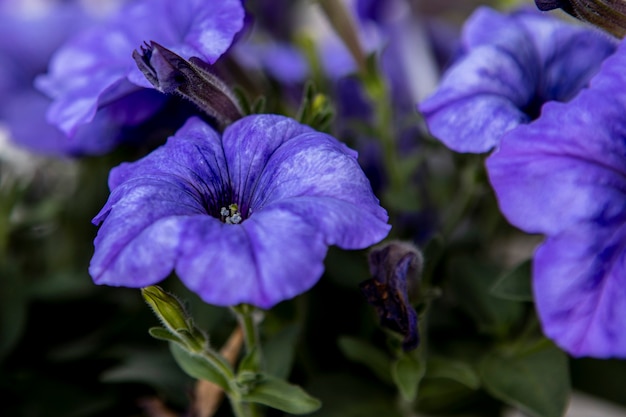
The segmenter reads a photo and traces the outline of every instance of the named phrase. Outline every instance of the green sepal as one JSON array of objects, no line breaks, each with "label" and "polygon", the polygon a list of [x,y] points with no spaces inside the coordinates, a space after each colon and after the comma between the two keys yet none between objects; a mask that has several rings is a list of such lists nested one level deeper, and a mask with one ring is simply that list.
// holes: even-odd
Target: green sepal
[{"label": "green sepal", "polygon": [[271,334],[262,348],[263,356],[263,369],[268,373],[277,377],[286,379],[291,372],[297,344],[301,329],[299,323],[292,323],[285,326],[278,332]]},{"label": "green sepal", "polygon": [[184,344],[184,342],[173,334],[166,328],[162,327],[154,326],[156,327],[151,327],[148,331],[151,336],[156,339],[170,342],[174,342]]},{"label": "green sepal", "polygon": [[392,363],[391,372],[392,377],[401,394],[405,400],[410,402],[415,400],[420,382],[425,374],[425,367],[423,361],[416,356],[414,351],[409,354],[404,354]]},{"label": "green sepal", "polygon": [[170,332],[175,333],[184,330],[191,331],[192,326],[190,322],[191,320],[180,300],[175,296],[165,291],[159,286],[153,285],[141,289],[141,293],[144,299],[162,323]]},{"label": "green sepal", "polygon": [[522,351],[518,349],[511,351],[501,349],[486,356],[480,365],[480,373],[483,384],[487,391],[495,397],[533,417],[561,417],[565,413],[570,392],[570,381],[567,355],[546,339],[542,341]]},{"label": "green sepal", "polygon": [[292,414],[304,414],[311,413],[317,410],[321,407],[321,402],[317,399],[311,396],[299,386],[291,384],[281,379],[265,374],[259,374],[254,387],[247,393],[242,395],[241,399],[242,401],[258,403]]},{"label": "green sepal", "polygon": [[[193,378],[206,380],[214,383],[220,386],[227,393],[233,392],[230,385],[230,380],[233,374],[231,367],[226,360],[222,358],[216,353],[212,351],[211,359],[206,355],[197,354],[186,350],[182,346],[177,343],[170,343],[170,349],[174,358],[183,371]],[[225,374],[229,371],[230,375]]]},{"label": "green sepal", "polygon": [[531,281],[531,260],[528,260],[521,263],[498,279],[490,289],[490,293],[500,298],[516,301],[524,301],[531,302],[533,301],[533,297]]}]

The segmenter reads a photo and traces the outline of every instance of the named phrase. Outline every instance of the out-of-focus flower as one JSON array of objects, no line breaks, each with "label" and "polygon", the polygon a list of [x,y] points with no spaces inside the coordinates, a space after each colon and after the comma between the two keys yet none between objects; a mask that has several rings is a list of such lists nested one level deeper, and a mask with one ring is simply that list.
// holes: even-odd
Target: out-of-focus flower
[{"label": "out-of-focus flower", "polygon": [[46,121],[45,113],[50,100],[33,87],[34,78],[46,70],[51,55],[68,37],[91,24],[100,16],[93,13],[76,2],[32,2],[17,0],[0,2],[0,96],[4,98],[0,103],[0,122],[6,125],[12,142],[17,145],[36,150],[40,153],[54,153],[64,142],[64,134]]},{"label": "out-of-focus flower", "polygon": [[578,25],[570,24],[532,9],[521,9],[506,15],[486,7],[480,7],[469,19],[464,27],[462,39],[462,53],[456,63],[445,73],[440,85],[434,94],[418,105],[419,109],[424,115],[431,133],[454,151],[477,153],[487,152],[498,145],[503,134],[521,124],[527,123],[538,116],[544,103],[551,101],[568,101],[586,86],[605,58],[614,52],[617,42],[601,31]]},{"label": "out-of-focus flower", "polygon": [[543,234],[547,237],[535,252],[533,270],[533,290],[537,308],[545,334],[574,356],[611,357],[626,358],[626,224],[626,110],[626,44],[622,43],[616,53],[605,61],[599,72],[591,81],[588,89],[584,89],[568,103],[547,102],[539,119],[527,125],[518,127],[504,136],[500,148],[487,161],[488,172],[502,211],[512,224],[529,233]]},{"label": "out-of-focus flower", "polygon": [[[244,12],[240,0],[188,0],[173,2],[166,0],[141,0],[128,3],[103,23],[75,35],[58,50],[52,58],[48,73],[37,78],[37,87],[53,99],[47,115],[48,121],[57,127],[67,135],[73,153],[103,153],[109,151],[120,141],[119,130],[128,126],[137,126],[149,119],[165,105],[168,98],[154,89],[137,67],[131,54],[145,42],[156,41],[186,59],[194,56],[212,65],[230,46],[234,37],[243,26]],[[75,140],[84,125],[90,125],[90,135],[82,140]]]},{"label": "out-of-focus flower", "polygon": [[191,118],[166,144],[135,163],[125,163],[112,170],[109,180],[111,194],[107,203],[93,221],[101,226],[95,241],[95,252],[90,265],[90,273],[96,283],[116,286],[143,287],[159,282],[175,270],[181,280],[207,303],[225,306],[248,303],[265,309],[305,291],[316,283],[324,269],[323,262],[328,246],[335,245],[347,249],[365,248],[382,240],[389,230],[386,211],[380,206],[356,160],[356,153],[332,137],[316,131],[289,118],[275,115],[256,115],[243,118],[226,128],[222,136],[198,118]]},{"label": "out-of-focus flower", "polygon": [[413,350],[419,343],[419,336],[417,324],[417,314],[411,303],[411,298],[416,292],[423,265],[423,258],[421,252],[411,244],[394,241],[371,250],[369,256],[369,268],[373,277],[361,283],[360,287],[368,302],[375,307],[382,326],[388,328],[401,334],[404,338],[402,346],[405,351]]}]

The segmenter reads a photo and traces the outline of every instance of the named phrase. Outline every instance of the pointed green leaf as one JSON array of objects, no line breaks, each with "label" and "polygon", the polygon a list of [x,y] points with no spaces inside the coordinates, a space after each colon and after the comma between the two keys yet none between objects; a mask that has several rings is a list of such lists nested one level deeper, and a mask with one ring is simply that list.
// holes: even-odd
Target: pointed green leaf
[{"label": "pointed green leaf", "polygon": [[27,288],[25,282],[19,277],[15,267],[11,265],[0,264],[0,359],[6,354],[10,352],[18,342],[22,334],[26,327],[26,322],[28,310],[28,301]]},{"label": "pointed green leaf", "polygon": [[153,327],[149,329],[149,333],[152,337],[156,339],[170,342],[183,343],[183,341],[171,333],[166,329],[162,327]]},{"label": "pointed green leaf", "polygon": [[524,301],[533,302],[533,296],[531,282],[531,261],[528,260],[523,262],[497,280],[491,289],[491,294],[501,298],[516,301]]},{"label": "pointed green leaf", "polygon": [[263,347],[262,351],[265,365],[265,370],[270,374],[280,378],[287,378],[291,371],[298,338],[300,334],[300,325],[296,323],[286,326],[277,333],[272,335]]},{"label": "pointed green leaf", "polygon": [[291,414],[305,414],[313,412],[321,407],[321,402],[307,393],[300,387],[289,383],[281,379],[266,374],[261,376],[260,381],[246,394],[242,395],[242,401],[259,403]]},{"label": "pointed green leaf", "polygon": [[412,354],[405,354],[392,364],[391,372],[393,379],[404,398],[408,401],[413,401],[416,397],[419,384],[425,373],[425,368],[423,363]]},{"label": "pointed green leaf", "polygon": [[456,298],[459,306],[469,316],[474,320],[480,331],[499,336],[503,336],[509,333],[514,326],[523,318],[523,304],[516,302],[499,298],[491,294],[490,290],[494,283],[499,272],[493,265],[464,256],[455,259],[448,263],[450,267],[447,292]]},{"label": "pointed green leaf", "polygon": [[[194,378],[206,380],[214,383],[223,388],[226,392],[230,392],[229,378],[222,369],[225,367],[229,369],[230,365],[225,360],[219,361],[222,363],[215,363],[205,356],[189,352],[177,343],[170,343],[170,348],[174,358],[180,367],[189,375]],[[214,356],[218,355],[216,352]],[[229,372],[232,374],[232,370]]]},{"label": "pointed green leaf", "polygon": [[338,339],[339,348],[346,357],[355,362],[360,363],[366,366],[382,380],[389,383],[393,381],[390,370],[391,366],[391,360],[385,352],[364,341],[348,336],[343,336]]},{"label": "pointed green leaf", "polygon": [[550,343],[546,343],[533,349],[515,353],[503,352],[496,352],[488,355],[480,365],[481,378],[484,386],[491,395],[521,410],[532,417],[560,417],[564,414],[567,404],[570,391],[570,382],[567,355]]}]

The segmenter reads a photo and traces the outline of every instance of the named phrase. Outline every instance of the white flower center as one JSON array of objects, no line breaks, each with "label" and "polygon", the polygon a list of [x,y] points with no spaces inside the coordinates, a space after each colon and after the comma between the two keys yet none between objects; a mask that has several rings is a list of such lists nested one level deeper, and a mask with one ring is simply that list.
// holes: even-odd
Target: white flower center
[{"label": "white flower center", "polygon": [[242,222],[242,217],[238,209],[238,204],[230,204],[227,209],[225,206],[220,209],[221,220],[227,224],[238,224]]}]

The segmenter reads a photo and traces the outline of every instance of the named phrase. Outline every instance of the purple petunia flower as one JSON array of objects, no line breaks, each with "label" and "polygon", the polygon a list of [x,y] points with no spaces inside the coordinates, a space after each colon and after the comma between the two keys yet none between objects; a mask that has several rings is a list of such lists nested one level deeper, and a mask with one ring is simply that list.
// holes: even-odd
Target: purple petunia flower
[{"label": "purple petunia flower", "polygon": [[107,203],[93,221],[100,226],[90,267],[90,273],[96,283],[116,286],[143,287],[162,281],[174,270],[185,284],[207,303],[225,306],[247,303],[263,308],[268,308],[283,300],[293,297],[311,288],[321,276],[327,247],[333,244],[345,249],[362,249],[381,241],[388,234],[387,213],[380,205],[356,160],[356,153],[332,137],[316,131],[289,118],[276,115],[255,115],[240,119],[226,128],[222,136],[198,118],[192,118],[164,145],[137,162],[123,164],[112,170],[109,180],[111,194]]},{"label": "purple petunia flower", "polygon": [[[156,41],[186,59],[194,56],[212,64],[228,49],[237,33],[243,26],[244,10],[240,0],[185,0],[173,2],[168,0],[139,0],[130,2],[102,24],[77,34],[60,49],[52,58],[48,73],[37,78],[37,87],[53,99],[48,112],[48,121],[65,133],[70,141],[78,134],[81,127],[92,123],[92,138],[102,133],[99,128],[108,129],[139,125],[157,113],[166,103],[166,97],[154,90],[136,66],[132,56],[133,51],[147,41]],[[95,150],[92,143],[73,143],[73,153],[103,153],[109,151],[117,144],[115,135],[107,135],[112,137],[107,140],[92,139],[100,145]]]},{"label": "purple petunia flower", "polygon": [[497,146],[503,133],[538,117],[543,104],[550,101],[568,101],[582,89],[597,71],[601,62],[615,50],[617,41],[600,31],[583,26],[570,24],[533,9],[521,9],[508,14],[502,14],[486,7],[480,7],[469,19],[464,27],[461,56],[445,74],[437,91],[418,106],[427,121],[431,133],[454,151],[477,153],[486,152]]},{"label": "purple petunia flower", "polygon": [[567,104],[554,102],[545,104],[540,118],[530,124],[516,128],[503,137],[501,148],[487,160],[488,173],[503,213],[512,224],[527,232],[543,234],[547,237],[534,253],[533,284],[534,296],[545,334],[574,356],[611,357],[626,358],[626,210],[626,72],[626,45],[623,41],[616,53],[605,61],[599,72],[591,81],[589,86]]},{"label": "purple petunia flower", "polygon": [[0,95],[3,99],[0,103],[0,122],[8,128],[12,142],[20,146],[35,150],[40,153],[55,153],[62,145],[65,136],[55,127],[46,122],[45,113],[50,100],[34,88],[33,81],[37,75],[45,72],[49,58],[58,47],[74,33],[86,27],[100,17],[77,2],[68,2],[58,3],[49,2],[36,7],[30,2],[19,0],[0,2]]}]

